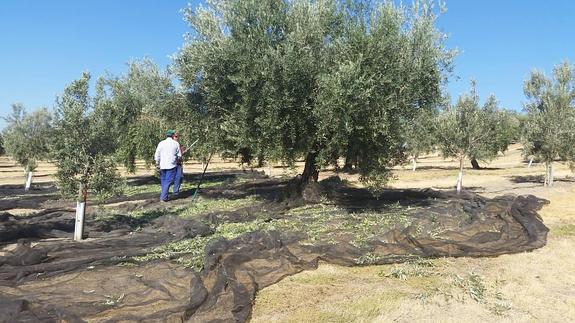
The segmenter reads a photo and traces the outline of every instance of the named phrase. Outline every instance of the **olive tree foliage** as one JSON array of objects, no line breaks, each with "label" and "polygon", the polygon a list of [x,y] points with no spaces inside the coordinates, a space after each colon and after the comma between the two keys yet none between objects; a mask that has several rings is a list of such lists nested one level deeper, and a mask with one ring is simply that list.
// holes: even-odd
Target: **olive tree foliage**
[{"label": "olive tree foliage", "polygon": [[129,62],[127,72],[121,76],[109,75],[98,79],[96,86],[96,104],[94,110],[95,115],[100,119],[108,121],[107,140],[115,146],[117,160],[121,163],[131,172],[135,172],[135,163],[137,159],[143,160],[149,165],[153,163],[153,156],[158,142],[163,139],[163,135],[168,126],[166,120],[171,119],[181,120],[180,108],[178,104],[176,94],[169,71],[162,70],[149,59]]},{"label": "olive tree foliage", "polygon": [[49,112],[46,108],[41,108],[30,113],[27,113],[25,107],[21,104],[12,104],[12,113],[6,118],[7,126],[4,130],[2,135],[6,152],[19,164],[25,169],[26,173],[34,171],[37,166],[37,161],[48,158],[49,147],[48,142],[51,132],[51,116]]},{"label": "olive tree foliage", "polygon": [[5,154],[4,141],[2,134],[0,132],[0,156],[1,156]]},{"label": "olive tree foliage", "polygon": [[236,1],[228,0],[212,0],[205,7],[185,9],[185,17],[193,30],[175,61],[177,72],[189,93],[200,97],[201,104],[190,107],[201,112],[205,121],[214,125],[209,132],[217,149],[232,151],[243,149],[269,160],[279,160],[291,164],[303,157],[306,162],[300,183],[317,180],[318,168],[342,157],[353,159],[364,182],[375,187],[381,187],[389,176],[389,167],[402,161],[405,157],[400,148],[402,120],[412,119],[421,110],[432,109],[441,99],[442,85],[454,54],[444,48],[444,37],[434,26],[439,10],[431,1],[416,1],[412,7],[396,6],[390,2],[321,0],[317,1],[257,0]]},{"label": "olive tree foliage", "polygon": [[474,156],[469,156],[473,169],[481,169],[477,160],[487,161],[495,157],[499,152],[504,153],[510,144],[519,140],[520,136],[520,120],[514,112],[501,109],[497,109],[486,115],[487,121],[486,126],[490,128],[487,131],[493,135],[483,151],[480,151],[478,155]]},{"label": "olive tree foliage", "polygon": [[564,62],[554,68],[552,78],[546,77],[542,72],[534,71],[524,85],[524,91],[528,101],[524,107],[528,115],[524,130],[524,155],[529,156],[534,156],[545,163],[545,185],[552,186],[554,181],[553,164],[556,159],[573,162],[575,158],[575,67]]},{"label": "olive tree foliage", "polygon": [[412,160],[414,172],[417,168],[417,163],[419,156],[429,153],[434,150],[437,141],[436,137],[437,127],[435,122],[437,117],[435,111],[430,111],[424,110],[404,125],[403,130],[405,151]]},{"label": "olive tree foliage", "polygon": [[464,162],[465,158],[483,160],[489,160],[495,157],[499,151],[505,150],[508,147],[503,143],[499,143],[493,138],[497,138],[498,133],[506,120],[500,117],[505,114],[498,109],[498,103],[494,96],[490,96],[486,101],[482,107],[480,104],[480,99],[476,91],[475,83],[472,83],[472,88],[470,92],[459,97],[456,104],[445,109],[439,117],[437,123],[437,139],[440,150],[445,158],[456,158],[459,163],[459,173],[457,183],[457,193],[461,191],[462,187]]},{"label": "olive tree foliage", "polygon": [[88,95],[90,77],[89,73],[83,73],[81,77],[68,85],[61,96],[57,100],[54,119],[53,139],[51,145],[52,156],[57,168],[56,176],[59,187],[63,195],[68,196],[78,195],[78,201],[85,200],[88,191],[97,196],[107,196],[119,193],[122,186],[122,182],[116,169],[116,163],[112,156],[116,149],[115,141],[109,141],[110,121],[106,115],[97,112],[98,101]]}]

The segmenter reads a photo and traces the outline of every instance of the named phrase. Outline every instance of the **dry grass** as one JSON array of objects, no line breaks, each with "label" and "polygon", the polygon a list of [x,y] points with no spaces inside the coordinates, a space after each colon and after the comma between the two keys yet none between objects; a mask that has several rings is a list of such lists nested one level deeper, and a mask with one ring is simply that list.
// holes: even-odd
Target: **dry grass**
[{"label": "dry grass", "polygon": [[[252,322],[413,322],[476,322],[480,321],[521,322],[560,322],[575,321],[575,229],[575,184],[564,177],[572,176],[565,164],[556,166],[558,180],[554,188],[546,188],[532,180],[543,173],[543,166],[535,164],[529,169],[522,161],[520,147],[513,146],[508,153],[487,165],[490,169],[479,170],[465,169],[464,185],[486,196],[505,194],[532,194],[552,201],[539,213],[551,230],[547,246],[533,252],[489,258],[448,258],[431,260],[432,266],[421,275],[408,264],[351,268],[322,264],[317,270],[304,272],[286,279],[261,291],[257,297],[252,318]],[[409,167],[395,169],[396,179],[390,186],[398,188],[453,188],[457,177],[456,163],[433,156],[421,160],[419,170],[413,173]]]}]

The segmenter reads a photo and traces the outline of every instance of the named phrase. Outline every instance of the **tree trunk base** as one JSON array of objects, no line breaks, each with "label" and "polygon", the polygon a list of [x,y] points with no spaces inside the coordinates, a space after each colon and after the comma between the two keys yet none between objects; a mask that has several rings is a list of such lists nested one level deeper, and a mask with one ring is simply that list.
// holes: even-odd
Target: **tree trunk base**
[{"label": "tree trunk base", "polygon": [[471,164],[473,169],[477,170],[481,169],[481,168],[477,160],[475,159],[471,159]]}]

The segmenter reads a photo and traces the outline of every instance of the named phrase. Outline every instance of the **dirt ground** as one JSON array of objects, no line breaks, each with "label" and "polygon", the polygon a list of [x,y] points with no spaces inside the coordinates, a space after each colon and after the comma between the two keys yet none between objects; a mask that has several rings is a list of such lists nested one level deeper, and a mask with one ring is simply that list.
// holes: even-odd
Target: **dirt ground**
[{"label": "dirt ground", "polygon": [[[540,212],[545,224],[550,228],[547,246],[532,252],[487,258],[445,258],[432,260],[423,270],[416,264],[372,266],[351,268],[324,264],[314,271],[307,271],[290,277],[261,291],[257,297],[252,318],[252,322],[364,322],[368,321],[381,322],[472,322],[487,321],[516,322],[562,322],[575,321],[575,228],[575,184],[567,165],[557,165],[557,182],[554,188],[543,188],[543,166],[535,163],[529,169],[521,157],[521,148],[515,145],[504,155],[486,165],[487,169],[481,170],[466,169],[463,181],[465,187],[486,196],[509,194],[532,194],[550,201]],[[396,188],[454,188],[457,172],[455,161],[446,161],[434,155],[420,159],[419,170],[412,172],[410,165],[395,170],[396,178],[390,185]]]},{"label": "dirt ground", "polygon": [[[253,322],[280,322],[417,321],[433,322],[490,321],[550,321],[554,322],[575,321],[575,260],[572,256],[575,245],[575,181],[566,165],[556,165],[556,187],[543,188],[543,166],[535,163],[529,169],[521,157],[521,148],[515,145],[506,153],[479,170],[466,169],[463,181],[465,189],[489,197],[507,194],[531,194],[551,201],[539,212],[550,229],[547,246],[532,252],[486,258],[445,258],[390,265],[351,267],[323,264],[317,269],[290,276],[258,292],[251,318]],[[413,173],[410,164],[394,169],[395,178],[389,186],[398,189],[418,188],[453,189],[458,171],[455,161],[444,160],[437,156],[427,156],[419,160],[419,169]],[[31,203],[27,203],[26,198],[0,195],[0,209],[15,215],[26,215],[49,207],[58,197],[55,191],[49,189],[55,169],[50,163],[40,163],[34,182],[40,190],[28,192]],[[23,171],[8,158],[0,156],[0,187],[10,188],[25,182]],[[136,205],[157,194],[155,185],[145,185],[137,188],[136,196],[142,196],[142,200],[118,201],[107,206],[129,208],[130,203]],[[276,165],[255,170],[277,177],[291,177],[301,171],[302,164],[292,168]],[[211,171],[238,169],[237,163],[217,160],[210,165]],[[186,173],[199,173],[203,166],[198,163],[188,163],[185,167]],[[133,179],[152,174],[151,170],[139,164]],[[357,185],[357,175],[338,174],[353,185]],[[320,173],[320,180],[335,174],[331,169]],[[112,312],[93,318],[97,322],[112,317]],[[171,264],[162,264],[159,271],[174,271]],[[185,296],[185,288],[172,296],[177,299]],[[66,280],[67,276],[57,278]]]}]

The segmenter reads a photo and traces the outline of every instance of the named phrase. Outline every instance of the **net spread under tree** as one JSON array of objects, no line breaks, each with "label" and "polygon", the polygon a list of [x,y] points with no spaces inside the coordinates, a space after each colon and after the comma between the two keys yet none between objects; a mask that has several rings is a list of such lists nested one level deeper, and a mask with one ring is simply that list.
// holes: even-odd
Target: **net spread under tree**
[{"label": "net spread under tree", "polygon": [[439,8],[434,8],[431,1],[417,1],[412,7],[396,6],[392,3],[333,1],[209,1],[206,8],[187,9],[184,15],[194,30],[176,60],[178,73],[185,87],[203,98],[196,109],[201,109],[205,118],[218,126],[210,130],[218,139],[219,146],[230,151],[245,149],[268,160],[281,160],[290,165],[304,157],[305,165],[301,180],[302,185],[316,179],[320,167],[342,156],[354,160],[363,182],[375,187],[382,187],[389,174],[389,167],[403,161],[400,130],[402,119],[410,120],[420,110],[433,109],[441,98],[441,86],[454,54],[444,48],[444,36],[434,26]]},{"label": "net spread under tree", "polygon": [[19,104],[12,104],[12,114],[6,118],[7,126],[3,132],[4,143],[6,151],[13,159],[25,169],[27,179],[25,189],[28,190],[32,182],[33,173],[37,166],[37,162],[47,157],[49,150],[49,140],[51,132],[51,116],[47,109],[43,108],[27,113],[23,105]]},{"label": "net spread under tree", "polygon": [[528,101],[525,106],[528,115],[524,130],[524,156],[533,156],[545,163],[545,186],[553,186],[554,181],[553,164],[556,159],[573,162],[575,158],[575,148],[573,144],[575,140],[575,68],[565,61],[554,68],[552,78],[548,78],[542,72],[536,71],[532,72],[530,78],[525,82],[524,91]]}]

